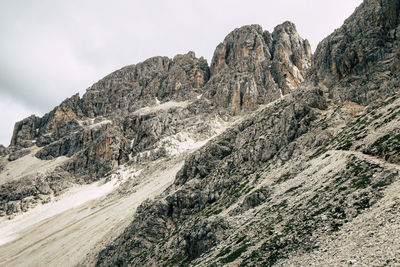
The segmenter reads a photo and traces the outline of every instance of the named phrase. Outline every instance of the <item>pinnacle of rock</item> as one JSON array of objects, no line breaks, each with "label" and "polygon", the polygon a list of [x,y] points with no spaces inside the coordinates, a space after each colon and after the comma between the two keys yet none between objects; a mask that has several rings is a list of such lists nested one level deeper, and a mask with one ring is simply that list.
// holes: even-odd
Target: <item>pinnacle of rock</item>
[{"label": "pinnacle of rock", "polygon": [[207,96],[211,98],[219,106],[231,108],[234,114],[239,114],[242,109],[253,109],[260,104],[271,102],[296,89],[304,79],[305,74],[310,65],[312,55],[308,41],[301,38],[298,34],[294,25],[288,21],[275,28],[272,34],[267,31],[263,31],[260,25],[249,25],[234,30],[216,47],[211,65],[211,78],[208,84]]}]

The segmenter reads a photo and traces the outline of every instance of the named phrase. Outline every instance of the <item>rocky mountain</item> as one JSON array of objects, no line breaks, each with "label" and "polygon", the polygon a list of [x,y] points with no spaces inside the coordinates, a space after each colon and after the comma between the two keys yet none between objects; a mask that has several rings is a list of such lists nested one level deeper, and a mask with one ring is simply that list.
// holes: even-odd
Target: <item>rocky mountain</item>
[{"label": "rocky mountain", "polygon": [[264,30],[258,25],[245,26],[235,30],[226,37],[224,41],[217,46],[210,66],[211,78],[206,85],[206,97],[210,98],[217,106],[228,108],[236,115],[242,110],[253,109],[261,104],[271,102],[278,99],[283,95],[288,94],[302,82],[306,71],[311,65],[311,49],[307,40],[303,40],[298,34],[294,24],[290,22],[285,22],[275,28],[272,34]]},{"label": "rocky mountain", "polygon": [[[129,162],[137,163],[151,161],[171,154],[166,146],[178,137],[183,136],[179,142],[198,142],[209,138],[219,132],[218,125],[228,123],[232,120],[232,116],[239,115],[242,109],[253,110],[259,105],[280,98],[279,85],[275,81],[286,75],[293,78],[285,82],[292,87],[299,82],[311,59],[308,42],[300,38],[293,24],[286,22],[275,29],[273,35],[262,31],[261,27],[257,25],[247,26],[233,31],[219,47],[233,45],[233,39],[243,38],[241,46],[229,49],[232,60],[227,56],[227,62],[217,67],[221,52],[218,47],[210,70],[206,61],[202,58],[198,59],[193,52],[183,55],[178,55],[171,59],[164,57],[155,57],[138,64],[125,67],[107,76],[89,88],[82,98],[77,95],[72,96],[41,118],[34,115],[16,123],[9,151],[8,162],[30,155],[36,159],[54,161],[61,158],[63,162],[54,170],[46,170],[46,174],[21,175],[2,185],[0,212],[3,216],[26,210],[37,202],[32,196],[43,195],[56,194],[76,183],[80,184],[96,181],[110,174],[115,168]],[[276,57],[287,58],[280,63],[273,63],[271,54],[275,47],[287,47],[276,52]],[[270,72],[266,73],[269,64],[286,66]],[[240,68],[229,66],[230,62],[239,61],[244,65]],[[45,184],[45,193],[37,188],[38,179]],[[237,77],[231,86],[227,87],[226,81],[232,82],[231,77]],[[254,41],[254,46],[247,45],[243,47],[244,43]],[[13,176],[11,169],[5,176]],[[13,194],[16,190],[22,192],[17,195]],[[265,94],[271,94],[270,98],[265,98]],[[294,62],[303,70],[299,71]],[[270,42],[269,49],[265,40]],[[247,56],[241,53],[252,54]]]},{"label": "rocky mountain", "polygon": [[172,58],[156,57],[114,72],[92,86],[81,98],[76,94],[42,117],[32,116],[16,124],[9,148],[0,147],[0,215],[4,220],[0,222],[0,256],[0,265],[43,264],[77,266],[343,266],[351,265],[396,266],[400,257],[398,216],[400,212],[399,190],[400,186],[400,105],[399,90],[400,0],[365,0],[342,26],[320,43],[313,56],[308,42],[299,36],[293,23],[287,22],[277,26],[271,33],[254,24],[233,30],[216,48],[210,67],[203,58],[197,58],[193,52]]}]

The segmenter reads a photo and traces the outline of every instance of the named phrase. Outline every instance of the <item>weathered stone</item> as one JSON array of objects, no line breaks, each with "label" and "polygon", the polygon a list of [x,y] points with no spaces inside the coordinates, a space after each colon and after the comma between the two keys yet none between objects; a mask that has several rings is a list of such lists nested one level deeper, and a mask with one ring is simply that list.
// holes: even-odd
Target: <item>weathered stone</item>
[{"label": "weathered stone", "polygon": [[7,148],[2,145],[0,145],[0,157],[2,157],[8,154]]},{"label": "weathered stone", "polygon": [[198,59],[192,51],[185,55],[177,55],[172,59],[165,57],[154,57],[136,65],[131,65],[123,68],[107,76],[88,89],[82,100],[82,109],[87,116],[92,117],[103,115],[108,115],[114,112],[123,113],[132,112],[144,106],[156,103],[156,99],[163,102],[171,100],[180,101],[190,99],[197,95],[202,94],[204,84],[209,80],[209,69],[206,60],[202,58]]},{"label": "weathered stone", "polygon": [[24,149],[22,150],[17,150],[9,155],[8,160],[9,161],[13,161],[25,156],[29,154],[30,152],[30,150],[28,149]]},{"label": "weathered stone", "polygon": [[38,135],[40,120],[40,118],[34,115],[31,115],[31,116],[21,121],[16,123],[14,128],[13,135],[11,141],[11,146],[17,146],[28,147],[33,145],[32,141],[33,141],[36,136]]},{"label": "weathered stone", "polygon": [[[311,54],[309,44],[296,37],[294,26],[290,23],[282,24],[271,34],[254,25],[235,30],[217,47],[211,66],[211,76],[205,96],[215,105],[226,108],[233,114],[239,114],[245,109],[279,98],[279,94],[293,94],[253,114],[231,128],[188,157],[176,177],[174,185],[153,201],[141,206],[131,224],[121,236],[99,254],[97,266],[157,264],[155,258],[168,265],[219,266],[227,263],[246,266],[259,265],[272,266],[280,261],[313,253],[320,241],[331,238],[346,224],[350,224],[384,197],[383,188],[389,188],[398,178],[398,167],[387,162],[398,164],[399,153],[396,127],[393,123],[400,114],[394,110],[399,107],[385,98],[398,90],[395,86],[396,78],[383,74],[390,70],[395,77],[398,41],[394,38],[398,21],[398,1],[378,1],[366,0],[346,22],[343,27],[324,40],[318,48],[311,73],[307,76],[304,71],[309,67]],[[208,231],[207,222],[217,214],[225,221],[238,222],[226,228],[214,225],[215,231]],[[379,103],[365,110],[359,104],[366,104],[379,99]],[[368,59],[359,60],[361,54],[368,55]],[[366,42],[361,48],[353,45]],[[366,82],[366,89],[357,86]],[[256,190],[257,185],[268,185]],[[389,134],[382,136],[381,129]],[[258,97],[267,98],[258,102]],[[345,103],[350,100],[356,103]],[[251,251],[244,253],[250,247]]]},{"label": "weathered stone", "polygon": [[[103,249],[97,259],[97,266],[167,266],[276,265],[280,266],[319,265],[314,262],[296,264],[291,261],[294,257],[312,255],[322,242],[335,238],[344,227],[357,223],[357,219],[366,214],[373,216],[387,214],[385,194],[394,202],[399,172],[399,97],[381,100],[398,91],[399,1],[366,1],[343,26],[320,44],[311,71],[306,76],[312,57],[309,43],[298,36],[295,26],[289,22],[278,25],[271,34],[257,25],[244,26],[231,32],[215,51],[210,70],[204,58],[197,59],[192,52],[170,58],[157,57],[118,70],[93,85],[81,99],[76,94],[42,118],[30,118],[16,127],[14,144],[6,150],[15,158],[24,153],[21,147],[35,144],[41,149],[35,154],[38,159],[48,160],[63,156],[70,158],[53,172],[43,175],[34,175],[2,184],[0,192],[0,216],[24,211],[77,183],[89,183],[108,176],[121,164],[146,170],[149,162],[186,156],[179,151],[185,146],[217,136],[188,156],[172,184],[161,194],[139,205],[130,224],[121,235]],[[231,119],[230,115],[242,115],[247,113],[223,133],[215,126]],[[124,193],[134,190],[133,181],[128,181]],[[367,104],[377,100],[366,109],[359,104]],[[376,265],[389,264],[380,260]],[[276,100],[273,104],[258,107]],[[260,107],[256,112],[247,112]],[[0,164],[8,163],[5,158]]]},{"label": "weathered stone", "polygon": [[361,104],[368,104],[377,99],[383,99],[397,91],[399,81],[400,57],[399,51],[400,45],[400,30],[399,26],[400,4],[398,0],[387,0],[381,1],[369,0],[363,2],[359,8],[346,21],[344,25],[321,42],[316,49],[313,61],[313,66],[310,76],[316,85],[321,84],[328,88],[328,96],[336,103],[347,101],[351,101]]},{"label": "weathered stone", "polygon": [[307,40],[303,40],[299,35],[294,24],[290,22],[286,22],[274,28],[272,35],[272,61],[271,72],[276,82],[281,89],[282,93],[285,94],[292,92],[296,88],[303,82],[306,72],[311,65],[311,60],[312,56],[310,44]]},{"label": "weathered stone", "polygon": [[308,41],[301,38],[298,34],[294,25],[288,21],[275,28],[274,33],[263,32],[261,26],[257,25],[244,26],[231,32],[225,39],[223,43],[219,44],[215,51],[211,65],[211,78],[207,86],[206,96],[212,99],[217,106],[231,109],[234,114],[239,114],[242,109],[253,109],[263,103],[268,103],[273,101],[297,88],[304,79],[305,73],[310,66],[312,54]]}]

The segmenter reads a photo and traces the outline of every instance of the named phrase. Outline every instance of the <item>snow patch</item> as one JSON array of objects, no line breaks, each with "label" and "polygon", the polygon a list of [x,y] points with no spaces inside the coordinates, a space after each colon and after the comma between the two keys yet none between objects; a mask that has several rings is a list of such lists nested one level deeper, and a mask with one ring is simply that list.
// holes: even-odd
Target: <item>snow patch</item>
[{"label": "snow patch", "polygon": [[302,77],[300,70],[296,67],[298,66],[293,66],[293,67],[294,76],[301,82],[304,80],[303,75]]},{"label": "snow patch", "polygon": [[294,90],[295,88],[292,84],[290,79],[288,78],[285,79],[287,83],[287,87],[288,86],[290,90]]},{"label": "snow patch", "polygon": [[34,147],[31,152],[31,153],[14,161],[8,162],[4,170],[0,174],[0,184],[3,184],[13,180],[16,180],[25,176],[32,175],[39,175],[48,173],[53,171],[56,167],[60,165],[70,158],[63,156],[50,160],[43,160],[39,159],[34,156],[36,152],[40,150],[40,148]]},{"label": "snow patch", "polygon": [[[95,122],[96,118],[92,118],[84,121],[80,120],[77,120],[78,124],[82,127],[83,127],[87,129],[91,129],[98,128],[104,125],[112,123],[112,121],[107,119],[100,121],[96,123]],[[97,119],[99,120],[99,116]]]},{"label": "snow patch", "polygon": [[134,145],[135,139],[136,138],[133,138],[130,143],[130,149],[132,149]]},{"label": "snow patch", "polygon": [[163,138],[158,142],[156,146],[160,148],[164,148],[169,156],[173,156],[184,153],[186,151],[198,149],[205,145],[211,139],[220,134],[227,128],[228,124],[221,120],[217,118],[212,124],[212,126],[214,133],[213,135],[205,139],[193,137],[196,134],[192,134],[188,132],[182,132]]},{"label": "snow patch", "polygon": [[134,112],[135,115],[145,115],[159,111],[164,110],[166,111],[167,110],[174,108],[184,108],[188,106],[191,102],[189,101],[177,102],[173,101],[169,101],[155,106],[151,106],[142,108]]},{"label": "snow patch", "polygon": [[112,123],[110,120],[104,120],[97,123],[94,123],[94,119],[92,119],[91,125],[88,126],[88,129],[100,128],[101,126]]},{"label": "snow patch", "polygon": [[157,97],[155,97],[156,105],[160,105],[161,102],[159,101]]},{"label": "snow patch", "polygon": [[157,146],[160,147],[164,147],[168,155],[174,156],[182,153],[188,150],[197,149],[203,146],[208,140],[208,139],[200,141],[196,141],[190,137],[190,134],[186,132],[182,132],[175,135],[169,136],[162,139],[158,142]]},{"label": "snow patch", "polygon": [[11,220],[4,219],[0,221],[0,245],[10,242],[20,237],[17,233],[22,229],[26,228],[47,219],[88,202],[99,198],[105,196],[110,193],[122,183],[128,179],[140,175],[142,170],[135,171],[137,170],[122,167],[111,175],[111,180],[106,183],[104,179],[100,181],[87,185],[77,185],[71,188],[69,188],[67,192],[58,197],[52,197],[51,202],[38,206],[24,213],[17,216]]},{"label": "snow patch", "polygon": [[303,60],[302,64],[302,68],[305,69],[307,69],[311,67],[311,63],[307,60]]}]

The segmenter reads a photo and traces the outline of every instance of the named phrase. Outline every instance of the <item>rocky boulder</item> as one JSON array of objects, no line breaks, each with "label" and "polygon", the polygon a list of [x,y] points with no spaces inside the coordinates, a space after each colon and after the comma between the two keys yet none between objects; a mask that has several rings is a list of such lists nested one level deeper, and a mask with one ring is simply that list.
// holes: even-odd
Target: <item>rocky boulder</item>
[{"label": "rocky boulder", "polygon": [[8,151],[7,153],[7,148],[2,145],[0,145],[0,157],[2,157],[6,155],[7,155]]}]

